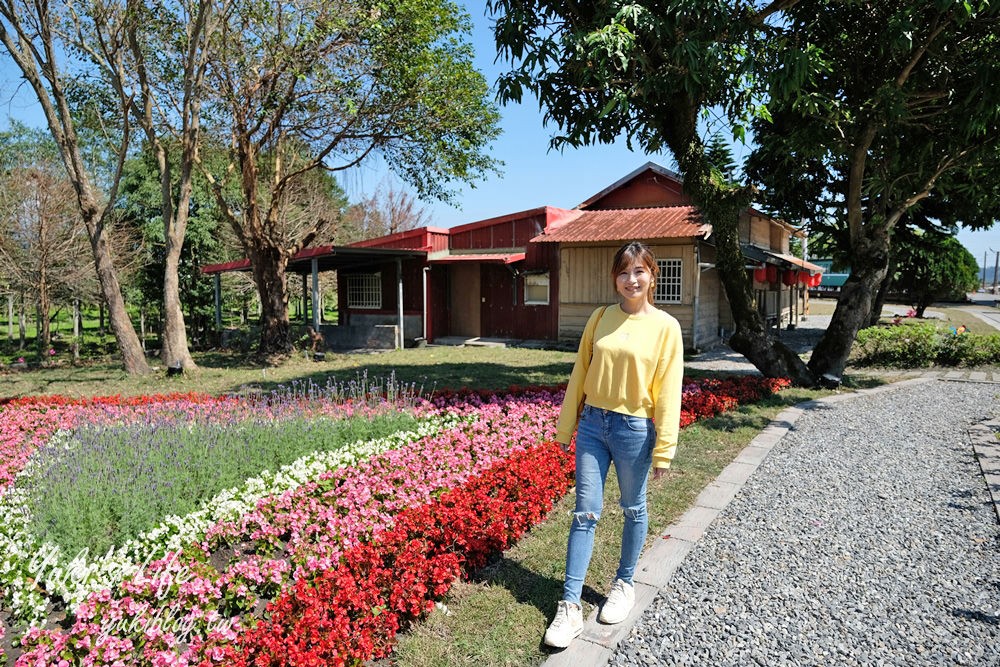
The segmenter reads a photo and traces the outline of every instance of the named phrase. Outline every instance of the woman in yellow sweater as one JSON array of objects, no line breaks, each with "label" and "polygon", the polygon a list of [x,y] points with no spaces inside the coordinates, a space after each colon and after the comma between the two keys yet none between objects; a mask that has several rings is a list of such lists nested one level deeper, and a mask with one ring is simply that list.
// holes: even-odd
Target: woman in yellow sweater
[{"label": "woman in yellow sweater", "polygon": [[567,447],[576,429],[576,503],[568,544],[564,591],[555,616],[543,638],[547,645],[564,649],[583,629],[581,594],[593,547],[595,528],[603,507],[604,484],[610,465],[614,463],[620,487],[624,522],[619,568],[598,620],[605,623],[619,623],[627,617],[634,604],[633,574],[647,533],[646,484],[651,466],[658,480],[670,465],[676,448],[679,425],[683,354],[681,330],[675,318],[652,305],[658,267],[653,255],[644,244],[633,242],[621,247],[615,256],[611,273],[621,303],[596,309],[587,322],[561,410],[556,439]]}]

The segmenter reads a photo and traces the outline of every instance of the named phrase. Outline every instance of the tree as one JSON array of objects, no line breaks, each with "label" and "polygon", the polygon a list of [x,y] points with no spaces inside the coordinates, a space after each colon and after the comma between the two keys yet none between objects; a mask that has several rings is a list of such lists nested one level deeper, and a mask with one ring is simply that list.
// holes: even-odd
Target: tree
[{"label": "tree", "polygon": [[34,298],[37,316],[37,343],[41,352],[51,344],[50,317],[54,301],[58,296],[72,293],[82,277],[81,272],[92,271],[91,263],[79,261],[80,255],[86,253],[86,235],[76,208],[74,192],[58,160],[58,152],[50,137],[39,131],[33,131],[18,123],[13,123],[11,130],[0,134],[0,152],[4,157],[4,164],[0,165],[0,273],[9,276],[10,286]]},{"label": "tree", "polygon": [[[110,144],[109,150],[114,157],[111,182],[107,196],[103,197],[93,178],[102,168],[85,163],[75,110],[71,103],[72,81],[68,81],[58,61],[66,46],[60,39],[53,20],[55,13],[47,0],[1,0],[0,5],[0,40],[35,95],[73,187],[79,211],[88,234],[96,271],[104,300],[107,305],[112,329],[128,373],[149,373],[149,367],[125,305],[108,237],[108,228],[111,223],[107,202],[115,200],[117,184],[116,176],[127,154],[130,138],[127,124]],[[127,117],[127,109],[119,109],[120,117]]]},{"label": "tree", "polygon": [[74,28],[67,32],[70,47],[87,56],[106,92],[115,99],[116,107],[129,114],[145,136],[145,148],[155,157],[160,183],[159,202],[165,262],[161,276],[163,309],[161,358],[167,365],[195,368],[187,343],[178,272],[188,219],[196,158],[200,144],[202,96],[210,43],[226,5],[225,0],[154,0],[150,2],[114,0],[99,3],[69,4],[64,19]]},{"label": "tree", "polygon": [[739,241],[738,218],[754,199],[754,188],[726,178],[701,135],[700,120],[712,108],[731,123],[738,139],[751,117],[768,113],[760,101],[773,35],[780,31],[778,19],[797,0],[777,0],[768,3],[699,1],[667,4],[641,0],[624,4],[608,0],[586,3],[566,3],[549,0],[492,0],[488,5],[496,17],[495,36],[500,53],[514,68],[499,79],[500,97],[504,103],[521,102],[526,92],[536,96],[545,112],[545,121],[554,123],[561,132],[552,139],[553,148],[611,142],[624,135],[628,143],[652,153],[670,150],[684,179],[684,189],[701,211],[703,220],[712,226],[717,251],[716,265],[733,313],[735,329],[729,344],[769,376],[786,376],[801,384],[811,384],[816,380],[799,357],[769,334],[757,310]]},{"label": "tree", "polygon": [[[351,168],[376,151],[423,196],[449,197],[449,182],[474,180],[497,165],[484,151],[497,133],[498,114],[486,100],[487,88],[482,76],[472,68],[470,47],[463,39],[470,25],[453,4],[440,0],[406,0],[388,4],[369,1],[317,0],[254,2],[236,1],[217,37],[206,77],[214,96],[205,102],[205,117],[218,135],[226,137],[231,159],[223,171],[204,165],[204,173],[214,185],[219,208],[237,235],[250,261],[263,308],[259,354],[266,355],[290,351],[286,270],[288,259],[338,222],[338,211],[317,212],[310,223],[291,227],[284,219],[290,209],[298,208],[310,173],[318,170],[335,171]],[[240,186],[240,199],[226,198],[225,185],[233,180]]]},{"label": "tree", "polygon": [[[167,269],[171,249],[165,235],[167,229],[162,220],[162,173],[159,167],[159,154],[153,150],[141,150],[137,155],[129,159],[124,166],[120,195],[116,208],[138,242],[136,254],[141,260],[134,282],[135,299],[143,313],[156,314],[157,320],[166,319],[165,272],[172,270],[176,272],[181,310],[186,314],[184,321],[192,344],[204,341],[214,317],[214,290],[210,281],[206,281],[200,273],[200,267],[205,264],[227,261],[241,256],[241,252],[217,209],[212,195],[204,179],[195,173],[186,206],[184,242],[175,267]],[[168,145],[164,151],[175,159],[180,153]]]},{"label": "tree", "polygon": [[[871,312],[874,294],[886,272],[890,233],[899,218],[950,174],[969,168],[998,133],[990,130],[997,114],[996,65],[988,53],[995,42],[995,10],[986,3],[902,1],[877,3],[830,0],[755,2],[695,1],[667,4],[649,2],[568,4],[541,0],[493,0],[498,48],[516,67],[500,80],[501,99],[518,103],[527,91],[537,96],[547,116],[563,132],[552,141],[555,146],[612,141],[621,135],[652,153],[666,147],[676,158],[687,191],[713,229],[720,275],[737,328],[729,344],[768,375],[787,375],[800,384],[813,384],[825,376],[840,376],[858,328]],[[785,118],[787,160],[806,159],[808,168],[833,168],[843,179],[829,188],[847,226],[854,270],[831,324],[807,365],[767,334],[755,309],[738,242],[736,217],[755,197],[754,183],[729,183],[716,168],[699,131],[699,119],[711,110],[731,124],[738,139],[751,119]],[[907,172],[880,169],[881,165],[901,165],[909,155],[915,168]],[[864,215],[864,201],[875,202],[869,218]],[[816,194],[800,181],[801,192]]]},{"label": "tree", "polygon": [[429,215],[414,196],[388,181],[383,181],[373,194],[350,206],[346,212],[342,226],[337,235],[337,243],[344,243],[375,238],[428,225]]},{"label": "tree", "polygon": [[916,234],[904,242],[897,242],[896,253],[896,264],[898,268],[893,280],[894,288],[905,293],[915,308],[917,317],[923,317],[925,309],[935,301],[947,297],[963,296],[968,292],[974,290],[979,283],[979,268],[975,257],[952,236],[931,233]]},{"label": "tree", "polygon": [[961,221],[972,227],[992,225],[997,205],[995,181],[984,174],[996,173],[1000,148],[997,143],[999,93],[995,85],[1000,72],[992,56],[998,34],[997,10],[985,3],[896,1],[879,3],[801,2],[785,11],[783,52],[816,61],[794,96],[775,94],[769,103],[774,123],[757,123],[754,135],[758,145],[747,172],[766,189],[777,213],[805,221],[837,240],[841,255],[850,257],[851,274],[843,290],[829,328],[813,352],[809,365],[815,375],[841,375],[858,329],[876,320],[891,277],[892,239],[903,223],[927,216]]}]

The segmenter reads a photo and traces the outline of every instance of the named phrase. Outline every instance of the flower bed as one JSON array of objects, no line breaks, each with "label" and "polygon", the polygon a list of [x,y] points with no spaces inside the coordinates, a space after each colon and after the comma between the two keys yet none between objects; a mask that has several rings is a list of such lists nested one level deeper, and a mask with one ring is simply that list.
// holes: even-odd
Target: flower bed
[{"label": "flower bed", "polygon": [[[24,552],[24,524],[0,518],[0,538],[21,546],[20,557],[0,563],[0,582],[21,597],[8,596],[5,606],[34,624],[23,638],[18,665],[356,664],[386,653],[396,632],[424,612],[445,593],[453,578],[480,566],[540,520],[571,483],[573,461],[551,442],[562,389],[537,387],[498,392],[441,393],[419,407],[427,432],[406,434],[389,443],[363,443],[320,464],[314,460],[252,480],[186,517],[174,517],[139,541],[102,559],[83,559],[77,572],[67,563],[32,578],[40,559]],[[107,419],[109,423],[146,418],[148,411],[184,410],[233,402],[232,409],[254,411],[244,400],[204,398],[202,403],[167,397],[157,401],[27,401],[7,404],[0,414],[15,417],[22,428],[5,432],[0,467],[14,477],[37,448],[60,429],[71,429],[82,420]],[[685,381],[682,418],[684,424],[770,393],[788,383],[748,378],[729,381]],[[0,501],[16,509],[16,494],[7,493]],[[70,612],[59,628],[60,603]]]}]

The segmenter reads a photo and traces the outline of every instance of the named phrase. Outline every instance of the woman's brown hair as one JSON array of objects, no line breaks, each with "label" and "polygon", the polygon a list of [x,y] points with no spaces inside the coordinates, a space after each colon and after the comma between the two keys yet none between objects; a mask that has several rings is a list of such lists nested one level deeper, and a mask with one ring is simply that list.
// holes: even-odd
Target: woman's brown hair
[{"label": "woman's brown hair", "polygon": [[616,284],[617,276],[620,272],[626,269],[636,262],[641,263],[651,274],[651,280],[647,298],[650,304],[654,304],[654,296],[658,267],[655,257],[647,246],[639,242],[634,241],[624,245],[616,252],[612,264],[611,275],[613,284]]}]

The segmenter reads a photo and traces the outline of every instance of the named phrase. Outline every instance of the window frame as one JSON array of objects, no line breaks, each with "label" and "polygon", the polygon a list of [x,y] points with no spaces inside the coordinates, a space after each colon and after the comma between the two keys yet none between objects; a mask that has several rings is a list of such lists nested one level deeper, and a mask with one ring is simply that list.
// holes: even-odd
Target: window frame
[{"label": "window frame", "polygon": [[[524,275],[523,290],[523,305],[550,305],[551,301],[551,279],[550,272],[546,271],[541,273],[530,273]],[[545,295],[545,300],[543,301],[529,298],[529,287],[539,288],[543,285],[537,284],[529,285],[529,280],[534,278],[539,280],[544,279]]]},{"label": "window frame", "polygon": [[382,306],[382,287],[381,272],[368,272],[366,273],[351,273],[346,276],[347,280],[346,290],[347,296],[347,305],[349,309],[358,310],[380,310]]},{"label": "window frame", "polygon": [[683,300],[683,258],[657,258],[658,273],[654,290],[654,304],[681,304]]}]

